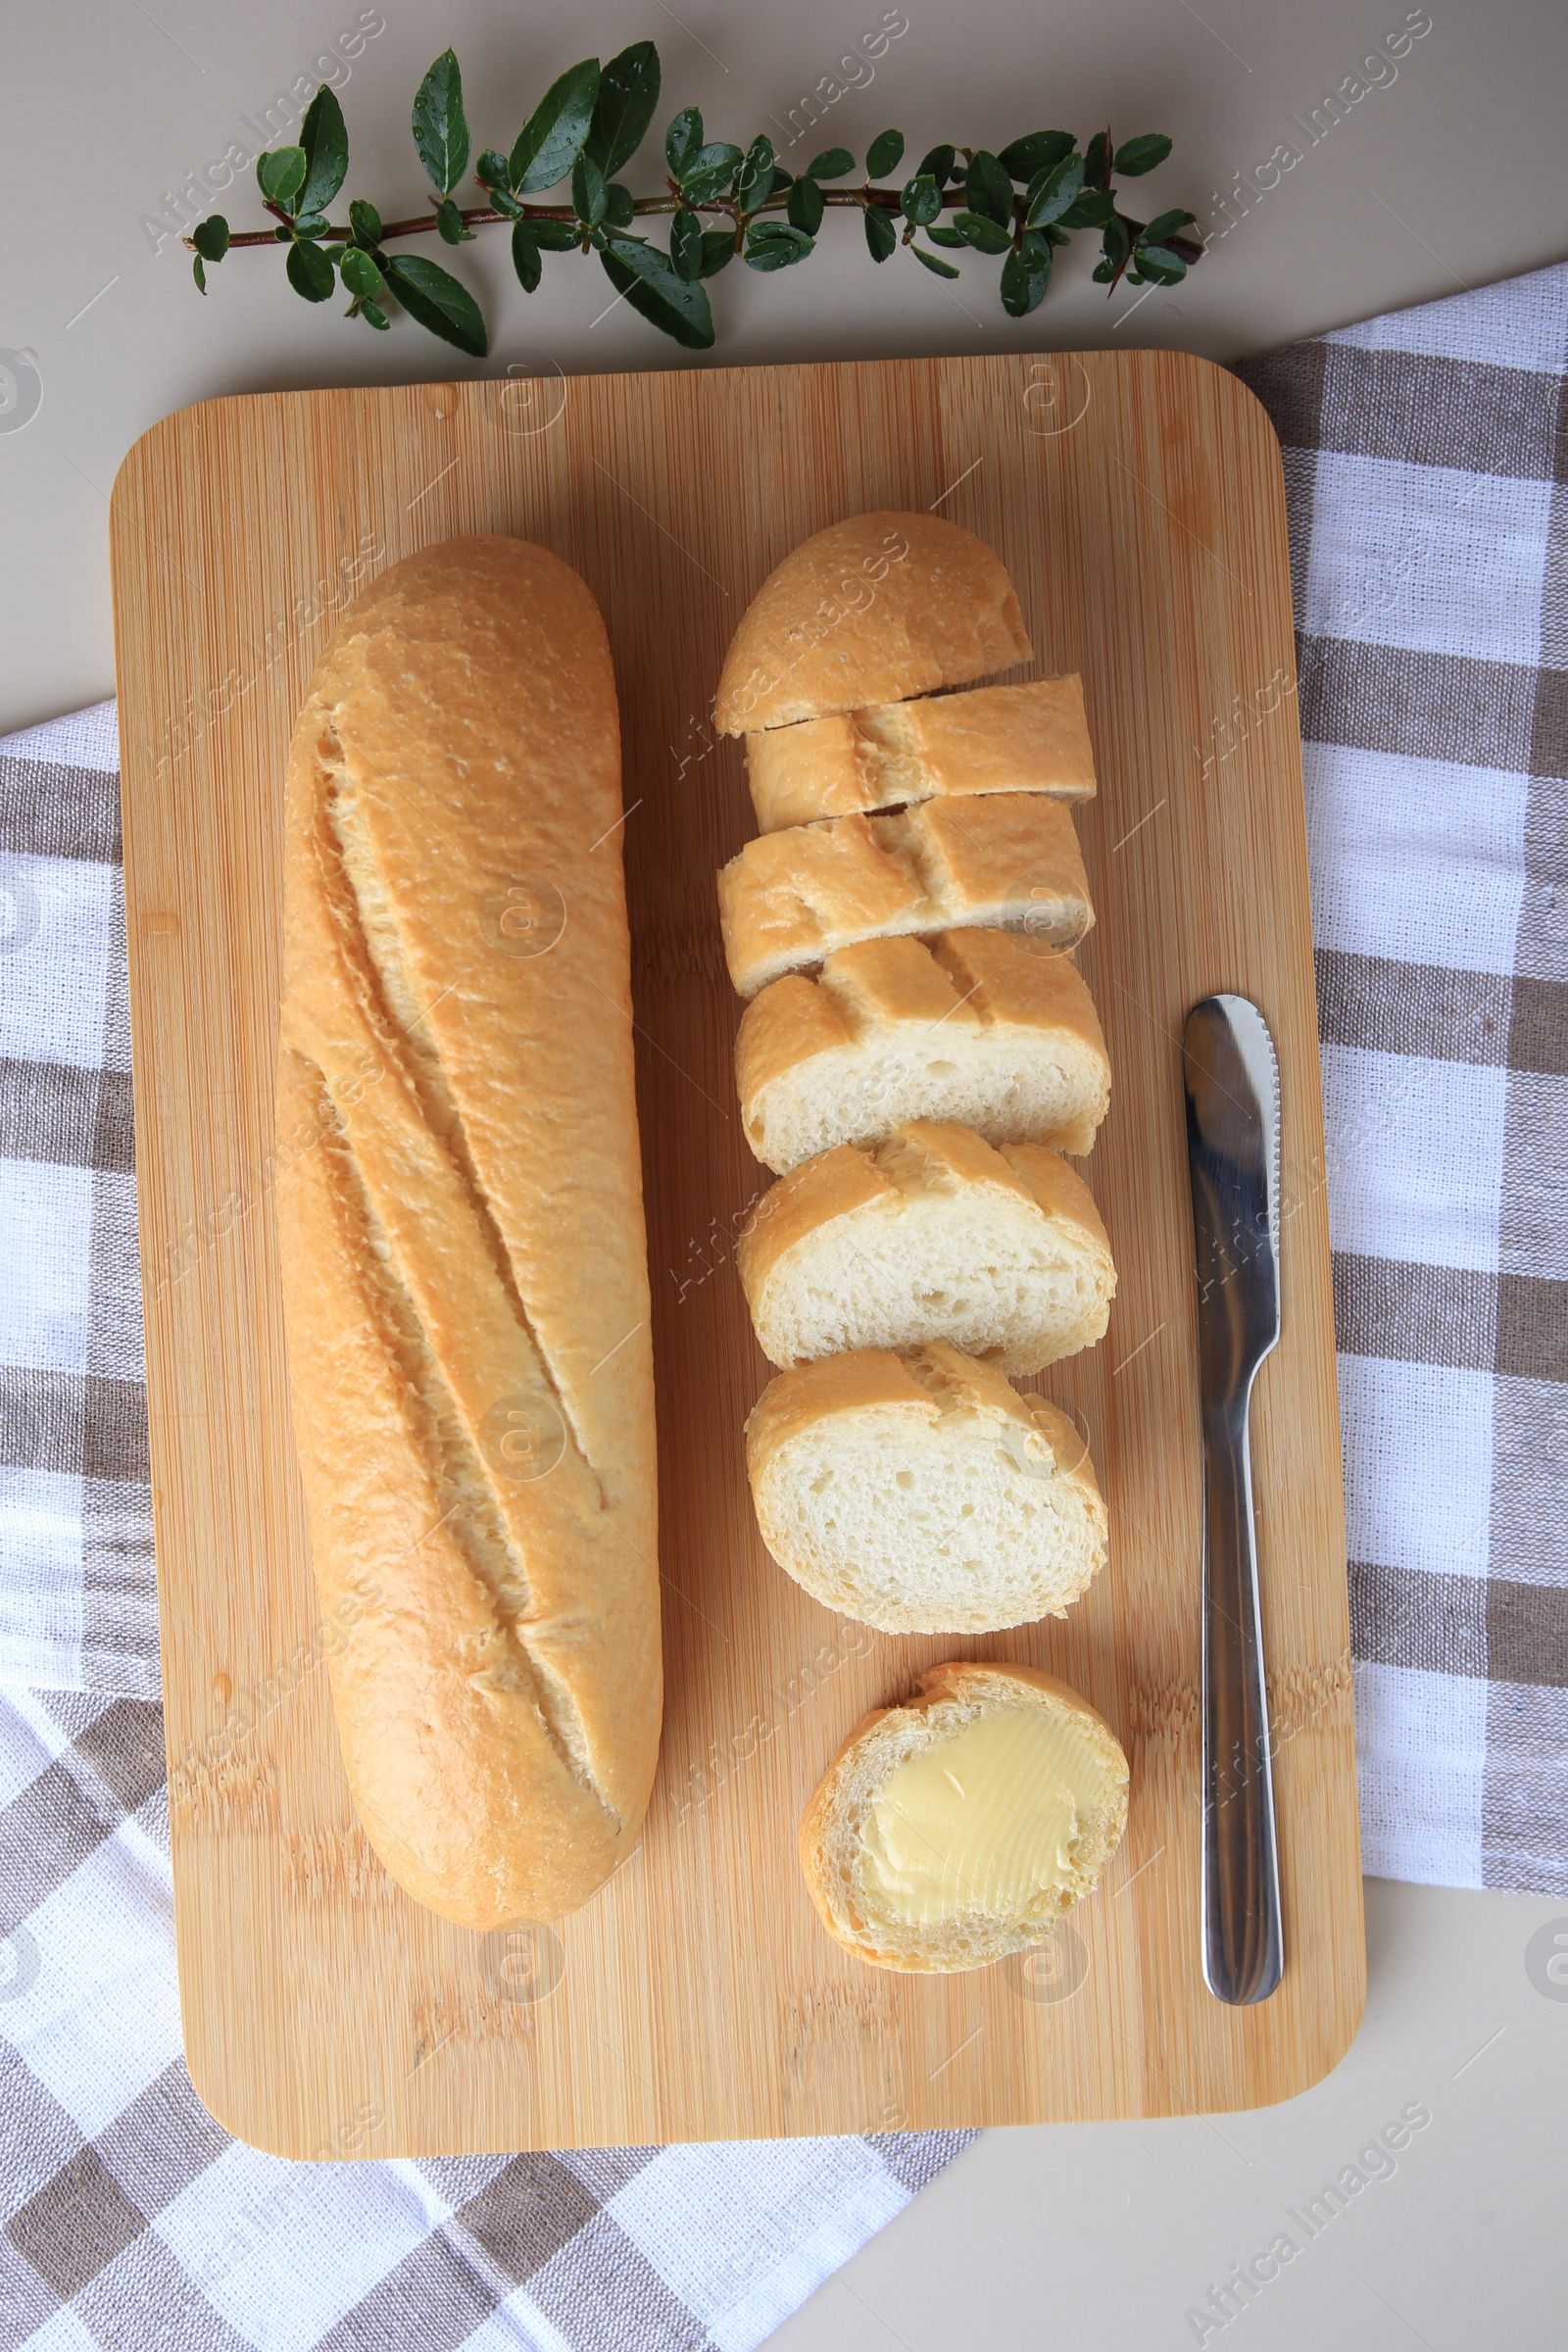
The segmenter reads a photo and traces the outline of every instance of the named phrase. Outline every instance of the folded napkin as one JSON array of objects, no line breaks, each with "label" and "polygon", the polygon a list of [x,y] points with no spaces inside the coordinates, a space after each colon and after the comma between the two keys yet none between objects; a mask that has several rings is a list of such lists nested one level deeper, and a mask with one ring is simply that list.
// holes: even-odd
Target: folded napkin
[{"label": "folded napkin", "polygon": [[[1346,1456],[1364,1856],[1375,1873],[1568,1893],[1568,508],[1567,268],[1374,322],[1244,368],[1282,431],[1292,511]],[[137,1281],[114,705],[0,742],[0,2346],[418,2347],[519,2344],[586,2352],[747,2352],[890,2218],[971,2135],[941,2134],[355,2165],[286,2164],[230,2141],[195,2100],[181,2058],[173,1964]]]}]

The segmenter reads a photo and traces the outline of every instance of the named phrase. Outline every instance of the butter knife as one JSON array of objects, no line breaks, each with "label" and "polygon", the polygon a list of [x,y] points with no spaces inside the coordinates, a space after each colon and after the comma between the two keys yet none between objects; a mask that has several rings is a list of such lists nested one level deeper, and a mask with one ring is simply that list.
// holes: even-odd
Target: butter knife
[{"label": "butter knife", "polygon": [[1263,1016],[1243,997],[1215,995],[1192,1007],[1184,1027],[1184,1064],[1188,1142],[1195,1229],[1203,1462],[1202,1855],[1203,1973],[1214,1997],[1237,2006],[1265,2000],[1279,1984],[1283,1964],[1280,1895],[1249,1436],[1250,1403],[1256,1373],[1280,1335],[1279,1222],[1280,1132],[1278,1063]]}]

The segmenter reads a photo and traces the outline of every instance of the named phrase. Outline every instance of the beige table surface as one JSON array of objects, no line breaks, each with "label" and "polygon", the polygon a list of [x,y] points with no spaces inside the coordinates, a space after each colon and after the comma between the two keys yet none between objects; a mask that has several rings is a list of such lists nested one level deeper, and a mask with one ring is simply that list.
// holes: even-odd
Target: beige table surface
[{"label": "beige table surface", "polygon": [[[465,366],[404,320],[382,339],[292,297],[270,256],[232,257],[200,301],[174,239],[153,242],[186,177],[250,136],[243,125],[346,35],[351,191],[374,195],[386,216],[419,207],[424,189],[405,125],[419,73],[448,39],[461,54],[478,143],[506,144],[532,96],[575,55],[651,34],[661,44],[669,106],[696,100],[713,136],[773,135],[786,165],[834,140],[856,149],[896,122],[916,154],[941,137],[996,143],[1041,123],[1170,131],[1177,151],[1148,190],[1226,234],[1180,290],[1107,300],[1090,281],[1087,243],[1031,319],[1008,322],[974,264],[955,289],[906,265],[873,270],[848,222],[808,268],[765,280],[734,268],[714,287],[719,358],[733,363],[1145,343],[1227,359],[1568,255],[1568,11],[1549,0],[1399,1],[1113,0],[1076,7],[791,0],[766,12],[717,0],[522,11],[475,0],[363,10],[349,0],[280,0],[243,13],[231,0],[58,0],[50,9],[6,10],[0,158],[7,220],[0,349],[31,353],[43,395],[31,421],[0,438],[0,732],[104,697],[113,687],[106,532],[107,497],[120,459],[145,426],[180,405],[232,390],[445,377]],[[1338,2073],[1302,2100],[1241,2119],[994,2132],[978,2142],[777,2335],[778,2352],[939,2352],[970,2346],[1146,2348],[1197,2341],[1188,2314],[1409,2103],[1433,2117],[1397,2160],[1223,2331],[1257,2352],[1317,2345],[1557,2348],[1568,2335],[1568,2233],[1562,2219],[1568,2003],[1544,1996],[1524,1969],[1530,1934],[1568,1903],[1370,1884],[1367,2022]],[[504,238],[492,232],[464,259],[493,326],[488,372],[582,371],[690,364],[620,306],[603,318],[597,271],[558,265],[532,299],[511,282]],[[1312,114],[1409,15],[1432,25],[1332,129],[1311,137]],[[827,75],[857,81],[793,147],[790,111]],[[1241,211],[1221,201],[1286,144],[1301,159]],[[235,224],[262,222],[253,195],[226,199]]]}]

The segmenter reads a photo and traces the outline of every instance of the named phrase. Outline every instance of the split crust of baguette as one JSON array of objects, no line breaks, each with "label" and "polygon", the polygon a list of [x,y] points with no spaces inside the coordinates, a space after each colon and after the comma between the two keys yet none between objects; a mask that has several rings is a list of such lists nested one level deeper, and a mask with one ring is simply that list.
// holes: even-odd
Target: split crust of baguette
[{"label": "split crust of baguette", "polygon": [[746,1007],[735,1047],[737,1084],[748,1140],[760,1159],[780,1174],[840,1144],[869,1146],[910,1118],[966,1125],[994,1145],[1024,1140],[1076,1155],[1088,1152],[1109,1104],[1110,1074],[1104,1040],[1089,991],[1069,955],[1024,934],[975,929],[941,932],[928,947],[911,937],[867,940],[833,953],[816,980],[793,973],[770,983]]},{"label": "split crust of baguette", "polygon": [[[926,1672],[908,1702],[868,1714],[842,1744],[807,1809],[799,1834],[799,1851],[808,1889],[826,1929],[840,1944],[872,1966],[912,1973],[951,1973],[980,1967],[1046,1942],[1072,1907],[1093,1889],[1123,1836],[1127,1815],[1128,1761],[1115,1736],[1088,1701],[1054,1677],[1027,1666],[952,1661]],[[933,1929],[877,1917],[858,1867],[862,1827],[877,1791],[905,1760],[930,1741],[951,1736],[994,1708],[1022,1706],[1071,1716],[1105,1769],[1113,1793],[1104,1809],[1081,1822],[1070,1852],[1070,1867],[1058,1885],[1041,1889],[1027,1908],[1011,1918],[982,1912]]]},{"label": "split crust of baguette", "polygon": [[746,738],[748,780],[759,824],[763,833],[853,812],[897,807],[944,796],[970,798],[995,792],[1035,791],[1077,802],[1094,794],[1096,779],[1080,677],[1067,675],[1030,682],[988,686],[906,702],[857,709],[833,716],[749,733]]}]

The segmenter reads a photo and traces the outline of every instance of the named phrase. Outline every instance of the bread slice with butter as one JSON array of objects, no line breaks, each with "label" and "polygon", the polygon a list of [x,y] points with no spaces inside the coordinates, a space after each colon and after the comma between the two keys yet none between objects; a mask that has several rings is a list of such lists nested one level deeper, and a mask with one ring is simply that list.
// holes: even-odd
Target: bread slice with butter
[{"label": "bread slice with butter", "polygon": [[766,987],[745,1010],[735,1050],[736,1076],[748,1140],[759,1157],[780,1174],[841,1144],[871,1145],[905,1121],[922,1118],[963,1124],[993,1145],[1026,1141],[1077,1155],[1088,1152],[1108,1106],[1111,1069],[1093,998],[1069,956],[1024,934],[976,929],[943,932],[929,946],[907,937],[864,941],[829,956],[817,980],[792,973]]},{"label": "bread slice with butter", "polygon": [[737,1259],[760,1345],[781,1369],[855,1348],[904,1348],[942,1339],[1019,1377],[1091,1345],[1104,1334],[1116,1281],[1109,1242],[1088,1188],[1055,1152],[1031,1144],[1008,1144],[1000,1152],[958,1125],[912,1120],[867,1152],[847,1146],[819,1155],[777,1181],[759,1202],[739,1242]]},{"label": "bread slice with butter", "polygon": [[1129,1768],[1121,1744],[1094,1708],[1068,1686],[1031,1666],[953,1661],[928,1670],[910,1701],[866,1716],[837,1752],[803,1818],[798,1845],[809,1892],[827,1930],[840,1944],[873,1966],[910,1973],[950,1973],[980,1967],[1044,1943],[1096,1885],[1122,1838],[1127,1818]]},{"label": "bread slice with butter", "polygon": [[944,796],[970,798],[999,792],[1031,791],[1077,802],[1095,794],[1096,778],[1081,681],[1076,674],[926,696],[913,701],[876,704],[812,720],[749,732],[745,738],[748,781],[759,825],[763,833],[859,810],[893,808]]},{"label": "bread slice with butter", "polygon": [[888,1633],[984,1633],[1062,1614],[1083,1592],[1107,1556],[1106,1513],[1086,1446],[1073,1423],[1048,1399],[1014,1391],[1004,1375],[942,1341],[903,1353],[858,1350],[777,1375],[746,1424],[748,1467],[760,1528],[770,1553],[797,1583],[828,1606]]}]

